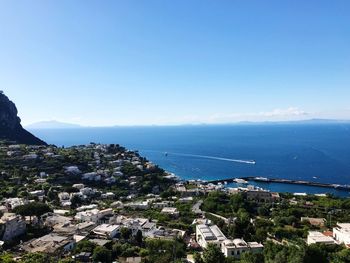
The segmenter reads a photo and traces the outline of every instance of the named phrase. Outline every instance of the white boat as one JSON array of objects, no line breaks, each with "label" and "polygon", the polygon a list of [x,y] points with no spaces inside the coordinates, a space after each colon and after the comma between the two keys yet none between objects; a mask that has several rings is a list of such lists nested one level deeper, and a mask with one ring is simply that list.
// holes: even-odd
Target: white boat
[{"label": "white boat", "polygon": [[263,177],[255,177],[254,179],[257,181],[267,181],[270,179]]},{"label": "white boat", "polygon": [[239,184],[248,184],[248,182],[246,180],[238,178],[237,177],[234,181]]}]

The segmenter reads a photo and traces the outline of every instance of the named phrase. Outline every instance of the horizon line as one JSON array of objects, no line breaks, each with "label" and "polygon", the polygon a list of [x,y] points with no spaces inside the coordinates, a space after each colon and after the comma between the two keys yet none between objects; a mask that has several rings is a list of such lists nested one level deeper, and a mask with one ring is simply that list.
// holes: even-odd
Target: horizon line
[{"label": "horizon line", "polygon": [[[169,127],[192,126],[215,126],[238,125],[245,125],[281,124],[305,124],[320,123],[318,124],[327,123],[350,123],[350,119],[330,119],[314,118],[309,119],[293,120],[286,120],[276,121],[272,120],[260,121],[241,121],[233,122],[211,123],[205,123],[207,122],[200,123],[196,123],[162,124],[133,124],[99,125],[95,126],[91,125],[83,125],[74,123],[64,122],[54,120],[46,121],[40,121],[28,124],[22,126],[29,129],[70,129],[93,128],[116,128],[121,127],[119,128],[126,127]],[[55,123],[59,125],[67,125],[67,127],[30,127],[37,125],[44,124],[46,123]]]}]

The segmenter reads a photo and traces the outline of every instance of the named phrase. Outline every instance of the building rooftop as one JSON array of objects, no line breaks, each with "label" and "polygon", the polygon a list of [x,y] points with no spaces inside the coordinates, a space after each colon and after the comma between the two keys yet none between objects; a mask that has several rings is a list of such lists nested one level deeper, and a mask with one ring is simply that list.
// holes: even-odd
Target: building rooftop
[{"label": "building rooftop", "polygon": [[342,229],[350,231],[350,223],[337,223],[337,226]]},{"label": "building rooftop", "polygon": [[171,207],[164,207],[161,212],[164,213],[176,213],[177,212],[177,208]]},{"label": "building rooftop", "polygon": [[62,236],[51,233],[51,234],[46,235],[37,239],[34,239],[27,242],[22,245],[23,250],[33,253],[36,252],[50,253],[54,253],[56,250],[61,248],[72,241],[72,239],[71,238],[66,236]]},{"label": "building rooftop", "polygon": [[247,242],[248,246],[253,249],[255,249],[262,248],[260,249],[264,248],[263,244],[256,242]]},{"label": "building rooftop", "polygon": [[226,238],[219,228],[216,225],[210,226],[202,224],[197,226],[199,230],[205,239],[206,240],[217,240],[222,241],[226,239]]},{"label": "building rooftop", "polygon": [[[334,242],[334,239],[332,237],[324,235],[323,233],[316,231],[309,231],[308,236],[308,243],[325,243]],[[311,241],[313,242],[310,242]]]},{"label": "building rooftop", "polygon": [[93,230],[95,234],[96,233],[107,234],[111,233],[116,230],[120,228],[120,225],[118,225],[102,224],[98,226]]}]

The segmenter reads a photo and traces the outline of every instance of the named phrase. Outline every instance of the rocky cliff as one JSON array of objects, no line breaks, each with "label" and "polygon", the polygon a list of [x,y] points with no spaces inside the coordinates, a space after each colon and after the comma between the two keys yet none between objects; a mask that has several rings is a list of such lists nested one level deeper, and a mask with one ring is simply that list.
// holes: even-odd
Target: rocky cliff
[{"label": "rocky cliff", "polygon": [[33,145],[46,145],[46,143],[33,135],[27,131],[22,127],[20,118],[17,115],[17,109],[14,103],[8,99],[9,98],[5,95],[0,90],[0,140],[4,139],[12,141],[16,141],[17,143]]}]

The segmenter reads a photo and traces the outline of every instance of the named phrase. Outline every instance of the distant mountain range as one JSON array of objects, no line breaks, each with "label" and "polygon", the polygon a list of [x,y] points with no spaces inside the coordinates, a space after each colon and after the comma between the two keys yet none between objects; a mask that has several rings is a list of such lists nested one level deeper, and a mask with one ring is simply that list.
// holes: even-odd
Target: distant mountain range
[{"label": "distant mountain range", "polygon": [[270,121],[256,122],[244,121],[236,123],[237,124],[245,124],[249,125],[264,124],[269,124],[273,125],[278,124],[330,124],[335,123],[333,124],[340,123],[350,123],[350,120],[345,120],[327,119],[308,119],[306,120],[285,121]]},{"label": "distant mountain range", "polygon": [[[214,125],[277,125],[298,124],[302,125],[311,124],[327,124],[346,123],[350,123],[350,120],[345,120],[323,119],[309,119],[307,120],[285,121],[265,121],[261,122],[245,121],[233,123],[213,124],[208,124],[204,123],[202,124],[193,124],[173,125],[176,126],[199,126],[203,125],[207,126]],[[34,130],[37,129],[68,129],[87,128],[91,128],[94,126],[82,126],[77,124],[66,123],[53,120],[51,121],[44,121],[38,122],[25,126],[28,129]],[[122,126],[115,125],[113,126],[103,126],[106,127],[114,128],[119,127],[124,127]],[[164,125],[148,125],[153,127],[162,126],[166,126]],[[136,127],[139,126],[148,126],[146,125],[132,125]]]},{"label": "distant mountain range", "polygon": [[77,124],[66,123],[53,120],[54,121],[44,121],[38,122],[25,126],[28,129],[68,129],[77,128],[81,128],[83,127]]}]

